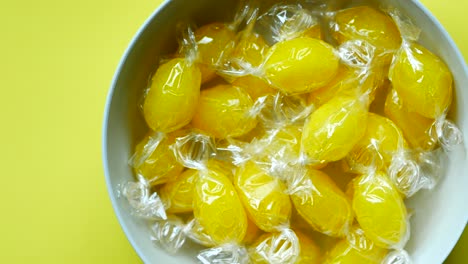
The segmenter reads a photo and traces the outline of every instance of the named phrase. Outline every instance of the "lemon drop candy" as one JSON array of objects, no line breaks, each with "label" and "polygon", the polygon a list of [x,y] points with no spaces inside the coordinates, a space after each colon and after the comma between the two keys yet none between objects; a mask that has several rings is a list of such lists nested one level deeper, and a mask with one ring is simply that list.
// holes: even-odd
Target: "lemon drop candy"
[{"label": "lemon drop candy", "polygon": [[244,62],[248,63],[250,66],[257,67],[262,63],[268,51],[269,47],[261,35],[250,31],[244,31],[240,33],[240,39],[234,48],[233,52],[230,57],[233,57]]},{"label": "lemon drop candy", "polygon": [[130,162],[136,174],[144,177],[150,185],[158,185],[176,179],[183,170],[183,166],[177,162],[173,152],[170,148],[170,145],[174,143],[175,139],[179,133],[177,131],[169,134],[165,134],[160,132],[149,134],[140,142],[139,142],[135,148],[135,153]]},{"label": "lemon drop candy", "polygon": [[374,242],[378,246],[384,248],[392,248],[401,246],[405,243],[409,233],[409,229],[407,221],[408,217],[407,211],[402,197],[396,188],[386,174],[382,172],[372,172],[361,176],[353,182],[353,199],[352,203],[356,219],[362,229],[368,238]]},{"label": "lemon drop candy", "polygon": [[160,66],[152,78],[150,87],[145,98],[143,105],[143,111],[146,122],[153,131],[170,132],[178,129],[190,123],[198,102],[200,91],[201,80],[199,68],[195,65],[182,58],[177,58],[171,60]]},{"label": "lemon drop candy", "polygon": [[195,185],[194,206],[194,215],[196,219],[217,245],[221,245],[229,243],[233,243],[238,244],[243,240],[247,229],[247,217],[241,202],[233,184],[225,173],[220,170],[212,169],[207,169],[200,172],[199,178]]},{"label": "lemon drop candy", "polygon": [[359,99],[347,96],[340,96],[332,99],[312,113],[304,125],[302,137],[302,150],[309,162],[313,164],[324,163],[339,160],[343,158],[351,151],[354,146],[365,134],[368,114],[367,105]]},{"label": "lemon drop candy", "polygon": [[327,235],[337,237],[344,236],[352,224],[353,218],[353,214],[351,204],[346,195],[341,191],[327,174],[318,170],[310,169],[305,169],[303,176],[294,181],[289,187],[291,199],[299,215],[305,220],[317,231]]},{"label": "lemon drop candy", "polygon": [[299,260],[300,250],[300,242],[298,237],[293,230],[286,228],[278,232],[266,233],[259,237],[248,249],[250,263],[257,264],[281,263],[288,264],[295,264]]},{"label": "lemon drop candy", "polygon": [[217,138],[222,139],[229,137],[236,137],[244,135],[254,128],[257,124],[256,116],[251,113],[253,106],[253,102],[249,95],[241,88],[230,85],[219,85],[202,91],[199,102],[192,121],[193,127],[201,130]]},{"label": "lemon drop candy", "polygon": [[161,199],[167,207],[166,211],[169,213],[178,213],[193,212],[193,200],[195,183],[198,178],[198,171],[193,169],[187,169],[181,174],[173,181],[167,183],[161,188],[159,192]]},{"label": "lemon drop candy", "polygon": [[320,249],[314,241],[306,235],[296,230],[294,230],[295,233],[298,238],[300,246],[300,252],[298,260],[297,259],[296,264],[318,264],[322,263],[321,260],[322,256],[321,255]]},{"label": "lemon drop candy", "polygon": [[270,232],[280,229],[282,227],[289,225],[289,221],[291,214],[291,203],[288,194],[286,194],[286,186],[277,178],[271,176],[262,171],[254,162],[249,161],[241,166],[236,172],[235,181],[236,188],[245,208],[256,225],[261,229],[265,231]]},{"label": "lemon drop candy", "polygon": [[385,103],[384,111],[386,116],[390,118],[401,130],[410,147],[419,150],[425,150],[427,151],[432,149],[437,145],[437,140],[431,136],[431,128],[435,121],[434,119],[429,119],[414,112],[410,112],[401,100],[397,92],[392,89],[388,94]]},{"label": "lemon drop candy", "polygon": [[310,92],[326,84],[333,79],[337,72],[339,64],[339,59],[332,46],[321,40],[306,37],[302,37],[276,43],[275,45],[271,47],[264,65],[264,77],[275,87],[287,94],[298,94]]},{"label": "lemon drop candy", "polygon": [[415,112],[425,117],[434,119],[440,117],[450,106],[452,99],[452,90],[453,78],[449,69],[442,60],[421,45],[414,43],[407,43],[396,56],[389,72],[389,78],[392,82],[394,88],[410,112]]},{"label": "lemon drop candy", "polygon": [[[399,49],[402,41],[399,30],[391,17],[373,8],[366,6],[360,6],[342,10],[336,13],[334,26],[332,35],[337,41],[340,44],[350,40],[361,39],[367,41],[377,49],[377,54],[380,55],[387,53],[391,55],[391,53]],[[390,63],[392,56],[385,56],[385,63]]]},{"label": "lemon drop candy", "polygon": [[195,31],[195,39],[197,43],[198,51],[198,61],[202,77],[202,84],[212,79],[216,76],[214,67],[219,64],[228,51],[229,53],[234,43],[235,37],[235,33],[226,25],[222,23],[213,23],[202,26]]},{"label": "lemon drop candy", "polygon": [[349,154],[345,157],[345,161],[350,170],[354,172],[363,173],[371,167],[378,169],[386,169],[390,164],[394,155],[399,151],[403,151],[407,146],[400,129],[389,119],[373,113],[368,114],[366,134],[364,136],[354,147]]},{"label": "lemon drop candy", "polygon": [[[327,253],[323,262],[323,263],[328,264],[333,264],[337,263],[344,264],[353,264],[357,263],[362,264],[381,264],[385,257],[387,256],[388,250],[376,246],[374,243],[364,236],[362,229],[357,229],[358,234],[351,234],[354,238],[345,238],[338,241]],[[356,230],[351,232],[356,233]]]},{"label": "lemon drop candy", "polygon": [[277,94],[277,90],[273,88],[270,84],[261,78],[257,76],[251,75],[247,75],[235,79],[232,84],[233,85],[244,89],[250,96],[252,100],[257,101],[257,99],[264,96],[273,95]]}]

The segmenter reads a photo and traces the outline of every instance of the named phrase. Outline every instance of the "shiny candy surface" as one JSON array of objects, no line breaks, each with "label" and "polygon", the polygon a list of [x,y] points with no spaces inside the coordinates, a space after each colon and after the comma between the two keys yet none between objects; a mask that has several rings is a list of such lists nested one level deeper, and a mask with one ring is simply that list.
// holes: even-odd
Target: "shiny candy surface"
[{"label": "shiny candy surface", "polygon": [[253,102],[249,95],[241,88],[230,85],[219,85],[202,91],[198,105],[192,123],[193,127],[201,130],[217,138],[237,137],[246,134],[256,126],[257,120],[255,116],[250,113],[253,106]]},{"label": "shiny candy surface", "polygon": [[395,247],[404,243],[409,231],[407,224],[408,216],[405,205],[401,196],[386,174],[381,172],[371,173],[372,174],[363,175],[354,182],[353,207],[357,221],[368,238],[372,240],[376,245],[385,248]]},{"label": "shiny candy surface", "polygon": [[174,142],[177,135],[177,132],[167,135],[159,134],[160,138],[156,138],[152,135],[147,135],[135,148],[135,156],[134,154],[132,165],[136,174],[144,177],[148,181],[150,185],[156,185],[175,180],[183,170],[183,166],[178,163],[172,151],[169,147]]},{"label": "shiny candy surface", "polygon": [[354,146],[365,134],[368,114],[366,105],[355,98],[351,97],[336,97],[331,100],[313,112],[304,125],[302,139],[302,148],[308,159],[312,163],[322,163],[339,160],[346,156]]},{"label": "shiny candy surface", "polygon": [[198,170],[188,169],[178,176],[174,181],[166,183],[160,190],[159,193],[163,202],[170,207],[165,210],[169,213],[178,213],[191,212],[193,209],[193,199],[194,193],[195,183],[198,179]]},{"label": "shiny candy surface", "polygon": [[433,149],[438,141],[431,136],[431,128],[435,121],[435,120],[424,117],[414,112],[410,112],[407,107],[403,103],[395,90],[391,90],[387,96],[384,109],[386,116],[390,118],[402,131],[406,140],[411,147],[416,149],[429,150]]},{"label": "shiny candy surface", "polygon": [[[391,17],[373,8],[366,6],[360,6],[339,11],[336,15],[335,20],[335,25],[333,29],[333,37],[340,43],[350,40],[357,39],[361,39],[366,41],[377,48],[378,54],[395,52],[399,47],[401,43],[401,37],[398,29]],[[387,56],[386,61],[388,64],[391,60],[391,56]]]},{"label": "shiny candy surface", "polygon": [[330,236],[344,236],[351,224],[353,219],[353,214],[350,202],[346,196],[336,185],[328,175],[318,170],[308,169],[303,178],[296,182],[297,190],[293,190],[291,194],[291,199],[299,215],[311,225],[316,230]]},{"label": "shiny candy surface", "polygon": [[394,88],[398,93],[401,99],[406,105],[410,111],[415,112],[427,118],[438,118],[448,109],[452,101],[453,80],[452,75],[448,67],[442,60],[421,45],[414,43],[403,45],[403,49],[397,54],[389,73],[389,77],[392,82]]},{"label": "shiny candy surface", "polygon": [[228,243],[240,243],[244,238],[247,228],[247,217],[238,195],[233,185],[227,176],[221,171],[210,169],[211,170],[201,171],[199,178],[195,186],[194,207],[194,215],[196,219],[216,244],[220,245]]},{"label": "shiny candy surface", "polygon": [[277,90],[273,88],[270,84],[261,78],[256,76],[250,75],[246,75],[248,76],[243,76],[238,78],[233,81],[232,85],[235,86],[243,88],[250,96],[255,102],[259,97],[261,97],[269,95],[273,95],[277,93]]},{"label": "shiny candy surface", "polygon": [[399,151],[404,151],[406,144],[401,131],[391,120],[373,113],[369,113],[367,121],[367,128],[364,137],[358,142],[347,156],[345,160],[351,171],[362,173],[371,168],[378,169],[386,169],[390,164],[394,155]]},{"label": "shiny candy surface", "polygon": [[271,176],[262,171],[254,162],[248,162],[237,170],[235,178],[235,185],[238,190],[239,195],[247,211],[257,226],[261,229],[268,232],[272,232],[281,228],[289,225],[289,221],[291,214],[291,203],[288,195],[285,193],[286,187],[279,179]]},{"label": "shiny candy surface", "polygon": [[143,108],[144,116],[147,124],[153,131],[170,132],[176,130],[190,123],[196,108],[199,97],[201,80],[199,68],[193,64],[189,65],[185,59],[175,58],[160,66],[152,78],[150,87],[144,101]]},{"label": "shiny candy surface", "polygon": [[235,33],[224,24],[220,23],[213,23],[202,26],[195,31],[195,37],[198,48],[198,60],[202,75],[202,84],[212,79],[216,76],[214,67],[220,64],[227,52],[233,47],[235,38]]},{"label": "shiny candy surface", "polygon": [[277,43],[271,48],[264,66],[264,73],[266,78],[276,87],[285,93],[294,94],[306,93],[314,90],[328,83],[337,74],[339,58],[335,55],[333,47],[325,42],[320,40],[306,37],[302,37]]}]

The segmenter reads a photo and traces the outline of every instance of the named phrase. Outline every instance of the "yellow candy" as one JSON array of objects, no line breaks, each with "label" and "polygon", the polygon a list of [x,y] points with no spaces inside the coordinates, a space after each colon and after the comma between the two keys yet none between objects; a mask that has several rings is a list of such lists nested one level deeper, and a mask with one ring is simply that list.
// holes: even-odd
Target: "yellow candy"
[{"label": "yellow candy", "polygon": [[149,127],[154,131],[169,132],[176,130],[188,124],[191,120],[197,106],[200,92],[200,69],[195,65],[189,65],[185,59],[176,58],[160,66],[152,78],[152,82],[143,105],[144,117]]},{"label": "yellow candy", "polygon": [[300,248],[300,254],[298,259],[295,264],[317,264],[322,263],[321,260],[321,254],[320,249],[316,244],[314,241],[304,234],[296,230],[294,230],[295,233],[299,240]]},{"label": "yellow candy", "polygon": [[430,129],[435,121],[434,119],[430,119],[413,112],[409,112],[406,106],[404,106],[395,90],[391,90],[388,95],[385,104],[385,113],[402,131],[406,139],[411,147],[416,149],[429,150],[433,149],[437,143],[435,139],[431,135]]},{"label": "yellow candy", "polygon": [[[379,55],[383,53],[392,52],[398,49],[401,43],[401,37],[398,29],[391,17],[377,10],[367,6],[361,6],[347,9],[338,12],[335,19],[336,23],[335,31],[333,33],[334,37],[340,44],[348,40],[359,39],[365,40],[377,48],[377,52]],[[385,63],[390,63],[391,59],[390,53],[388,56],[385,56]]]},{"label": "yellow candy", "polygon": [[165,210],[169,213],[180,213],[189,212],[193,211],[193,199],[195,183],[198,178],[198,170],[188,169],[177,177],[175,181],[169,182],[162,187],[159,192],[161,198],[164,203],[170,206]]},{"label": "yellow candy", "polygon": [[200,171],[199,179],[196,183],[195,187],[194,206],[194,215],[196,219],[216,244],[220,245],[228,243],[240,243],[244,238],[247,228],[247,218],[240,199],[233,185],[227,176],[221,171],[211,169],[204,171]]},{"label": "yellow candy", "polygon": [[219,85],[202,91],[197,109],[192,122],[193,127],[202,130],[215,137],[221,139],[229,137],[237,137],[246,134],[256,126],[257,122],[256,117],[249,113],[253,106],[252,98],[241,88],[229,85]]},{"label": "yellow candy", "polygon": [[245,62],[246,62],[252,66],[255,67],[259,66],[263,61],[266,54],[269,48],[262,36],[254,33],[246,34],[242,32],[244,35],[240,42],[236,46],[233,52],[232,56]]},{"label": "yellow candy", "polygon": [[363,175],[354,182],[353,207],[357,221],[368,238],[374,242],[378,247],[389,248],[395,246],[405,241],[408,230],[407,223],[408,214],[405,205],[401,196],[386,174],[377,171],[375,174],[367,175]]},{"label": "yellow candy", "polygon": [[452,100],[452,86],[453,80],[452,75],[446,64],[428,50],[420,45],[414,44],[398,53],[389,73],[389,77],[392,82],[394,88],[408,108],[409,111],[415,112],[427,118],[439,118],[449,107]]},{"label": "yellow candy", "polygon": [[354,146],[365,134],[368,114],[366,105],[355,98],[351,97],[336,97],[331,100],[313,112],[304,125],[302,139],[302,148],[311,163],[322,163],[340,160],[348,154]]},{"label": "yellow candy", "polygon": [[195,37],[198,47],[198,60],[202,76],[202,84],[212,79],[216,76],[213,66],[219,64],[223,57],[233,46],[235,38],[235,33],[225,25],[221,23],[214,23],[206,25],[199,28],[195,31]]},{"label": "yellow candy", "polygon": [[369,249],[361,249],[349,244],[349,243],[346,239],[342,239],[328,252],[325,259],[324,264],[337,264],[335,263],[344,264],[357,264],[355,263],[364,264],[381,264],[388,251],[384,249],[374,246]]},{"label": "yellow candy", "polygon": [[290,197],[294,204],[297,211],[301,217],[305,220],[316,230],[330,236],[344,236],[351,225],[353,218],[351,203],[345,195],[326,174],[320,171],[309,169],[304,179],[297,183],[299,190],[293,192]]},{"label": "yellow candy", "polygon": [[323,39],[323,34],[321,28],[321,26],[317,24],[309,28],[303,32],[302,33],[300,36],[301,37],[306,37],[319,39]]},{"label": "yellow candy", "polygon": [[306,93],[314,90],[326,84],[333,79],[337,72],[339,64],[339,59],[335,54],[332,46],[323,41],[316,39],[303,37],[277,43],[271,48],[264,66],[264,73],[266,78],[271,82],[273,86],[288,94],[293,94]]},{"label": "yellow candy", "polygon": [[243,244],[249,245],[253,243],[261,236],[262,232],[248,216],[247,219],[247,229],[246,234],[242,242],[243,242]]},{"label": "yellow candy", "polygon": [[240,77],[234,80],[235,81],[231,84],[234,86],[240,87],[244,89],[250,96],[255,102],[259,97],[261,97],[269,95],[275,95],[278,91],[275,89],[269,84],[264,80],[256,76],[248,75],[246,76]]},{"label": "yellow candy", "polygon": [[163,138],[162,140],[151,153],[148,152],[147,145],[152,138],[148,135],[135,147],[135,158],[133,166],[136,174],[144,177],[152,185],[156,185],[175,180],[183,170],[183,166],[178,163],[172,151],[169,146],[174,143],[177,132],[167,135],[167,138]]},{"label": "yellow candy", "polygon": [[270,232],[277,230],[281,227],[288,225],[291,213],[291,203],[289,197],[285,192],[286,188],[284,184],[277,178],[268,175],[260,169],[252,162],[248,162],[241,167],[237,171],[235,179],[235,185],[238,190],[239,195],[247,211],[254,222],[259,228],[265,231]]},{"label": "yellow candy", "polygon": [[371,167],[378,169],[384,169],[390,165],[393,157],[398,150],[402,151],[406,147],[406,143],[400,130],[391,120],[373,113],[369,113],[367,121],[367,129],[363,138],[357,143],[349,154],[344,158],[351,171],[363,173],[367,169]]},{"label": "yellow candy", "polygon": [[329,83],[322,87],[314,91],[309,94],[308,102],[313,104],[318,107],[324,104],[329,101],[333,98],[339,96],[356,96],[365,92],[369,92],[371,102],[374,98],[376,89],[373,77],[378,73],[371,74],[369,78],[368,77],[361,86],[360,83],[361,80],[359,76],[357,71],[350,68],[344,65],[340,65],[337,75]]},{"label": "yellow candy", "polygon": [[295,162],[299,159],[300,155],[300,145],[302,133],[300,127],[291,125],[284,127],[271,131],[263,136],[259,141],[263,148],[256,158],[257,161],[269,165],[275,162],[282,162],[286,163]]}]

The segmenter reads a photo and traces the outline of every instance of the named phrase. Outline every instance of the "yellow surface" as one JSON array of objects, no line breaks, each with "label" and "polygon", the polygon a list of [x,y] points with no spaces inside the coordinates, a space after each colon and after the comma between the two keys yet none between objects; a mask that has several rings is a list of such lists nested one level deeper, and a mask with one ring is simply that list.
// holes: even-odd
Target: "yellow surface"
[{"label": "yellow surface", "polygon": [[[112,210],[105,185],[101,157],[101,131],[105,99],[114,72],[126,47],[139,27],[161,1],[102,0],[98,1],[85,0],[77,1],[44,0],[40,1],[2,1],[0,9],[0,90],[0,119],[3,125],[0,134],[2,181],[0,196],[0,263],[140,263],[139,259],[125,237]],[[423,0],[452,35],[467,59],[468,57],[468,36],[466,30],[468,2],[456,0]],[[465,232],[463,245],[458,245],[450,263],[467,263],[468,236]]]}]

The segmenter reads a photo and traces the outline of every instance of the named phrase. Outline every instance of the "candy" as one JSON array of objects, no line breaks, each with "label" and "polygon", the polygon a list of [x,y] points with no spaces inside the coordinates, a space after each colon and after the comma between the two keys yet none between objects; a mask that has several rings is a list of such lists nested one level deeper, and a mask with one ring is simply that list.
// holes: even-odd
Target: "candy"
[{"label": "candy", "polygon": [[240,243],[243,239],[246,233],[247,227],[247,218],[240,199],[233,185],[228,178],[223,172],[211,169],[204,171],[200,171],[199,179],[195,185],[194,208],[194,215],[197,220],[216,244],[220,245],[230,243]]},{"label": "candy", "polygon": [[366,133],[345,158],[345,162],[351,171],[364,173],[368,169],[372,167],[374,169],[386,169],[390,164],[394,155],[399,151],[403,151],[406,147],[406,143],[400,130],[391,120],[373,113],[369,113],[368,116]]},{"label": "candy", "polygon": [[166,209],[168,213],[180,213],[189,212],[193,211],[193,203],[194,189],[195,183],[198,178],[198,170],[188,169],[177,177],[175,181],[169,182],[164,185],[160,190],[159,193],[163,202],[167,205],[167,209]]},{"label": "candy", "polygon": [[354,146],[364,135],[366,130],[367,116],[367,106],[358,99],[348,96],[346,97],[336,97],[331,100],[312,113],[308,120],[304,125],[302,139],[302,149],[310,162],[315,164],[339,160],[346,156]]},{"label": "candy", "polygon": [[359,230],[359,241],[353,241],[349,239],[342,239],[336,243],[332,249],[328,252],[323,263],[328,264],[333,264],[337,263],[344,264],[352,264],[356,263],[369,264],[380,264],[387,254],[388,250],[375,246],[373,242],[364,237],[361,230]]},{"label": "candy", "polygon": [[199,97],[201,80],[199,68],[196,65],[188,63],[185,59],[175,58],[160,66],[152,78],[150,87],[144,100],[143,109],[145,119],[149,127],[154,131],[169,132],[174,131],[190,123],[196,108]]},{"label": "candy", "polygon": [[150,185],[158,185],[176,179],[178,175],[182,172],[183,168],[177,161],[172,151],[169,147],[174,142],[176,137],[181,133],[175,132],[167,135],[160,133],[148,134],[135,148],[135,153],[131,160],[131,164],[136,174],[144,177]]},{"label": "candy", "polygon": [[300,254],[298,259],[295,264],[317,264],[321,263],[321,254],[320,249],[313,240],[304,234],[296,230],[295,231],[297,238],[298,236],[300,247]]},{"label": "candy", "polygon": [[350,202],[343,192],[338,188],[328,175],[320,171],[311,169],[306,169],[304,175],[296,181],[292,188],[297,187],[297,189],[291,190],[291,199],[299,215],[311,225],[316,230],[330,236],[344,236],[351,224],[353,219],[353,214]]},{"label": "candy", "polygon": [[261,97],[269,95],[273,95],[277,93],[277,90],[275,89],[269,84],[264,80],[259,77],[251,75],[247,75],[247,76],[240,77],[234,80],[232,84],[234,86],[240,87],[244,89],[250,96],[255,102],[259,97]]},{"label": "candy", "polygon": [[389,73],[389,77],[392,82],[394,88],[410,112],[415,112],[425,117],[434,119],[440,117],[450,106],[452,99],[452,87],[453,79],[450,71],[443,61],[428,50],[415,42],[403,47],[396,56]]},{"label": "candy", "polygon": [[333,29],[333,36],[340,44],[346,41],[356,39],[361,39],[367,41],[376,48],[379,55],[390,53],[385,56],[385,63],[390,63],[391,59],[391,53],[397,50],[400,46],[402,40],[398,29],[391,17],[373,8],[366,6],[360,6],[339,11],[336,13],[335,22]]},{"label": "candy", "polygon": [[339,59],[335,54],[332,46],[321,40],[304,37],[280,42],[271,47],[264,65],[264,70],[265,78],[270,81],[272,85],[287,94],[297,94],[310,92],[322,86],[331,81],[338,71]]},{"label": "candy", "polygon": [[261,229],[268,232],[272,232],[279,229],[284,226],[288,225],[291,214],[291,202],[286,192],[286,186],[280,180],[269,175],[264,172],[253,162],[248,162],[237,170],[235,178],[235,185],[238,190],[239,195],[247,211],[256,225]]},{"label": "candy", "polygon": [[214,68],[222,62],[223,56],[225,56],[233,46],[235,39],[235,34],[227,25],[220,23],[213,23],[202,26],[195,31],[195,38],[197,42],[198,50],[198,60],[202,78],[202,84],[212,79],[216,76]]},{"label": "candy", "polygon": [[231,56],[237,59],[247,63],[253,67],[258,67],[263,61],[268,51],[269,47],[266,43],[262,36],[258,34],[246,31],[247,32],[241,32],[241,39],[234,49],[234,50]]},{"label": "candy", "polygon": [[406,208],[402,198],[386,174],[380,172],[376,172],[360,176],[353,184],[354,191],[352,204],[358,222],[367,237],[373,241],[378,247],[389,248],[398,247],[404,245],[408,236],[409,228],[407,224],[408,216]]},{"label": "candy", "polygon": [[410,112],[400,99],[399,95],[395,90],[391,90],[387,96],[385,104],[385,114],[400,128],[409,144],[412,148],[426,150],[431,150],[436,146],[437,140],[432,137],[430,130],[435,120],[424,117],[414,112]]},{"label": "candy", "polygon": [[280,232],[268,233],[261,236],[248,250],[251,263],[259,264],[276,263],[295,264],[299,258],[300,250],[300,246],[298,238],[292,230],[288,229],[285,229]]},{"label": "candy", "polygon": [[255,115],[250,113],[253,107],[253,102],[249,95],[241,88],[230,85],[219,85],[202,91],[199,102],[192,121],[193,127],[201,130],[217,138],[237,137],[246,134],[256,126],[257,122]]}]

